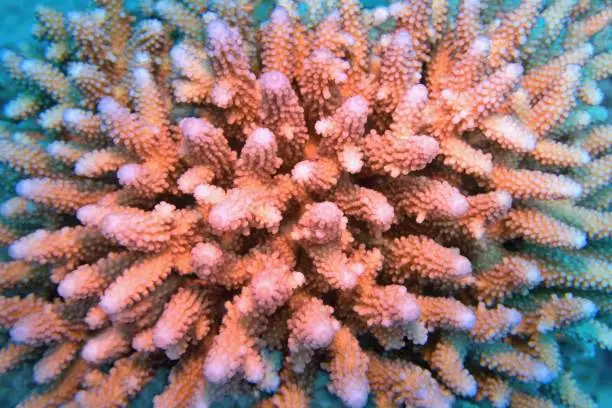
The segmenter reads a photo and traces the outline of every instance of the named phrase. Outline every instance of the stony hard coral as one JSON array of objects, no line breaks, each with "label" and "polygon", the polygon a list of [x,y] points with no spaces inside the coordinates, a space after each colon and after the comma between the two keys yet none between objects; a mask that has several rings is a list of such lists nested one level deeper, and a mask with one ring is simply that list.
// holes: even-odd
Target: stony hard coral
[{"label": "stony hard coral", "polygon": [[513,407],[593,404],[561,357],[573,339],[586,336],[602,348],[608,348],[611,279],[610,166],[611,128],[602,122],[603,82],[610,76],[610,52],[598,37],[609,35],[611,8],[595,1],[523,0],[521,4],[464,0],[456,9],[444,0],[416,0],[365,11],[356,0],[280,1],[258,28],[250,1],[149,0],[135,16],[125,11],[121,0],[97,0],[97,10],[65,15],[41,6],[34,34],[45,50],[1,54],[6,73],[14,82],[14,96],[6,101],[0,139],[0,159],[14,190],[0,208],[0,240],[11,258],[0,264],[0,325],[11,337],[0,353],[0,373],[44,354],[34,368],[34,381],[48,385],[21,403],[22,407],[117,407],[129,405],[162,367],[171,367],[166,388],[152,401],[156,407],[196,407],[229,398],[264,407],[319,407],[316,373],[329,372],[328,391],[344,406],[359,408],[373,400],[378,406],[447,407],[459,400]]}]

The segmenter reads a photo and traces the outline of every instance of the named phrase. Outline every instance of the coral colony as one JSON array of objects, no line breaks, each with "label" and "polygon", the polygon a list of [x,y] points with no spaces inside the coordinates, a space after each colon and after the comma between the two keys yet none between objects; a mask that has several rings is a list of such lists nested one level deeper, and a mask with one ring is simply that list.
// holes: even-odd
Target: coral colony
[{"label": "coral colony", "polygon": [[328,398],[348,407],[445,407],[468,402],[496,407],[595,407],[566,359],[568,346],[591,342],[591,354],[611,347],[611,332],[605,321],[611,310],[611,216],[612,127],[605,124],[604,82],[612,73],[611,7],[588,0],[523,0],[518,4],[464,0],[454,7],[443,0],[413,0],[365,11],[356,0],[320,0],[302,4],[279,0],[260,22],[254,19],[255,4],[241,0],[208,4],[202,0],[144,2],[133,15],[123,10],[122,0],[96,0],[98,8],[64,15],[45,6],[37,9],[36,46],[2,53],[3,68],[14,86],[12,99],[5,102],[0,154],[7,176],[20,178],[1,210],[0,238],[10,257],[0,267],[0,324],[11,338],[0,352],[2,373],[31,358],[36,388],[21,407],[126,407],[163,367],[171,369],[164,387],[152,401],[156,407],[208,407],[215,401],[239,399],[257,407],[316,407],[316,379],[327,375]]}]

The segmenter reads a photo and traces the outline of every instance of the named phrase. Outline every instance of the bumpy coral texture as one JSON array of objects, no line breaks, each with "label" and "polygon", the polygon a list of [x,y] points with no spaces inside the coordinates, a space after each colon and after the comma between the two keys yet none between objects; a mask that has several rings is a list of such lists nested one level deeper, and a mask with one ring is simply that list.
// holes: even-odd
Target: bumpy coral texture
[{"label": "bumpy coral texture", "polygon": [[564,354],[569,347],[610,348],[611,234],[610,195],[612,128],[605,123],[603,82],[610,76],[610,6],[586,0],[461,1],[457,7],[442,0],[403,1],[365,11],[357,0],[281,1],[262,19],[256,21],[250,1],[149,0],[131,15],[119,0],[96,0],[97,9],[64,15],[46,7],[37,8],[36,48],[2,52],[3,67],[14,85],[14,99],[5,102],[0,142],[0,160],[8,174],[20,175],[13,194],[1,206],[0,240],[12,259],[0,264],[0,325],[11,337],[0,353],[0,372],[5,372],[27,360],[35,360],[34,381],[40,385],[21,407],[123,407],[139,395],[161,366],[171,368],[165,389],[152,400],[156,407],[205,407],[216,401],[241,399],[262,407],[318,407],[314,394],[321,370],[329,372],[327,390],[346,406],[450,407],[455,402],[487,403],[495,407],[594,406],[593,398],[581,388]]}]

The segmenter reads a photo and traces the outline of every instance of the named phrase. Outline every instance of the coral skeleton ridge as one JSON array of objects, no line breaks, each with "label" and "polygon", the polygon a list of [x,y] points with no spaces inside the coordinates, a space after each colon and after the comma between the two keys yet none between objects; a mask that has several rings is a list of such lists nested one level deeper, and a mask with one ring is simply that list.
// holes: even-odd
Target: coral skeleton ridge
[{"label": "coral skeleton ridge", "polygon": [[583,390],[567,358],[589,358],[610,348],[612,221],[610,202],[612,127],[606,122],[605,91],[612,69],[612,7],[594,0],[461,0],[410,0],[366,10],[357,0],[280,0],[268,11],[247,0],[148,0],[129,13],[120,0],[96,0],[96,9],[65,14],[43,6],[36,9],[35,43],[18,51],[4,50],[0,58],[12,95],[4,103],[0,133],[0,159],[10,191],[0,207],[0,241],[7,255],[0,265],[0,325],[10,338],[0,351],[1,374],[31,359],[36,389],[19,407],[124,407],[158,376],[161,368],[170,368],[164,387],[153,399],[154,407],[207,407],[217,401],[241,401],[242,406],[290,408],[317,406],[322,394],[347,407],[443,407],[471,403],[503,408],[596,406],[593,397]]}]

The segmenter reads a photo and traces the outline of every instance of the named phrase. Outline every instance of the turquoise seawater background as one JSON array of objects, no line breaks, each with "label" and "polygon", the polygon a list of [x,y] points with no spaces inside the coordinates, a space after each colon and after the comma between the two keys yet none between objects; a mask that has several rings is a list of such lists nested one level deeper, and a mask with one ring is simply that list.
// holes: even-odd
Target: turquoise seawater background
[{"label": "turquoise seawater background", "polygon": [[[86,9],[92,5],[86,0],[0,0],[0,49],[8,48],[17,50],[27,48],[31,38],[31,28],[34,21],[34,11],[37,4],[47,5],[63,12]],[[570,359],[572,367],[584,390],[596,398],[602,408],[612,407],[612,369],[610,365],[612,358],[610,353],[598,352],[595,357],[586,363],[578,359]],[[25,364],[20,367],[0,377],[0,408],[13,407],[36,387],[32,379],[32,364]],[[151,407],[152,397],[163,389],[169,369],[161,369],[157,374],[156,379],[149,384],[144,391],[130,406],[135,407]],[[322,374],[317,380],[314,406],[319,407],[341,406],[338,401],[325,391],[326,377]],[[13,175],[0,171],[0,201],[13,194]],[[0,74],[0,100],[4,100],[7,90],[11,85],[4,74]],[[365,7],[374,7],[388,2],[383,0],[363,0]],[[606,105],[609,110],[612,93],[608,82],[606,89]],[[136,9],[137,0],[126,0],[127,9]],[[271,8],[271,0],[266,0],[266,4],[259,10],[263,12]],[[0,333],[0,346],[7,341],[6,333]],[[458,402],[458,405],[467,406],[472,404]],[[248,401],[243,401],[244,405],[249,405]]]}]

